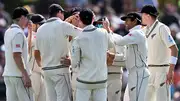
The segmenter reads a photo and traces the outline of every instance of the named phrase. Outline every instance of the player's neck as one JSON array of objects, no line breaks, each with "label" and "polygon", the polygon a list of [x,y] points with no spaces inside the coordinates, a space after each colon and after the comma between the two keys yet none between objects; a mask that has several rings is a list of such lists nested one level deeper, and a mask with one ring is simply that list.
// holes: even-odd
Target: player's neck
[{"label": "player's neck", "polygon": [[154,23],[156,20],[157,19],[149,19],[149,23],[146,25],[149,27],[151,27]]},{"label": "player's neck", "polygon": [[16,24],[22,28],[23,30],[23,25],[19,22],[21,21],[14,21],[14,24]]}]

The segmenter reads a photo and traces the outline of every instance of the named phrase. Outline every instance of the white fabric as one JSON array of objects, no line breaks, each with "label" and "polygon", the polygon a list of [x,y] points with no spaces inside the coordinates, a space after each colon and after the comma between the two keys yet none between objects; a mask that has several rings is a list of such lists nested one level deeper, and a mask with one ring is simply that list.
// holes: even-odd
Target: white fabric
[{"label": "white fabric", "polygon": [[125,91],[123,99],[123,101],[130,101],[129,98],[129,90],[128,92],[129,88],[127,84]]},{"label": "white fabric", "polygon": [[[108,77],[108,83],[107,88],[108,86],[107,90],[108,94],[108,101],[120,101],[121,97],[122,81],[122,74],[109,74]],[[123,73],[122,67],[125,67],[125,55],[126,47],[124,46],[115,45],[115,51],[116,49],[115,58],[113,62],[112,66],[108,66],[108,73]],[[112,38],[114,41],[117,37],[121,37],[120,36],[114,33],[112,34]]]},{"label": "white fabric", "polygon": [[129,69],[135,67],[133,66],[137,66],[139,67],[147,65],[147,44],[145,36],[145,34],[140,30],[141,26],[136,26],[134,27],[133,27],[127,35],[123,37],[119,37],[118,39],[118,37],[114,40],[117,45],[127,45],[126,60],[126,68]]},{"label": "white fabric", "polygon": [[165,25],[157,20],[158,21],[155,21],[153,25],[149,28],[149,31],[147,31],[147,28],[144,28],[144,31],[147,32],[146,34],[148,34],[148,32],[152,29],[156,22],[158,22],[158,23],[147,39],[148,45],[148,64],[158,65],[169,64],[170,60],[170,51],[169,47],[173,46],[174,44],[175,46],[175,42],[171,35],[170,29]]},{"label": "white fabric", "polygon": [[45,85],[47,90],[47,94],[46,92],[49,101],[72,101],[72,91],[70,82],[69,73],[59,73],[55,72],[58,70],[48,70],[50,71],[46,70],[48,71],[44,71],[44,77]]},{"label": "white fabric", "polygon": [[27,43],[26,38],[22,29],[16,24],[12,24],[10,28],[6,30],[8,31],[5,32],[4,40],[5,42],[4,46],[5,44],[5,54],[6,60],[5,60],[6,62],[4,71],[3,76],[17,76],[21,77],[22,75],[22,74],[18,68],[14,60],[13,56],[13,52],[21,52],[24,65],[24,68],[28,71],[26,72],[30,73],[28,68],[27,67],[27,55],[28,57]]},{"label": "white fabric", "polygon": [[41,73],[41,67],[38,66],[36,61],[35,60],[34,54],[36,39],[36,34],[34,31],[32,34],[31,44],[30,51],[28,57],[28,67],[31,71]]},{"label": "white fabric", "polygon": [[122,74],[109,74],[108,77],[108,82],[107,91],[108,97],[108,101],[121,101],[121,96],[122,82]]},{"label": "white fabric", "polygon": [[4,79],[6,87],[6,96],[7,100],[5,101],[34,101],[33,95],[33,91],[32,88],[25,88],[23,83],[22,78],[18,77],[4,77]]},{"label": "white fabric", "polygon": [[[112,65],[110,66],[108,66],[108,72],[117,72],[115,73],[119,72],[122,73],[123,72],[121,67],[125,67],[125,63],[126,53],[126,46],[123,46],[115,45],[115,49],[116,51],[114,60]],[[122,37],[119,35],[114,33],[110,36],[112,36],[112,40],[116,40],[116,38]],[[111,53],[111,50],[110,51]]]},{"label": "white fabric", "polygon": [[[78,74],[78,78],[81,80],[89,82],[96,82],[100,81],[107,80],[107,67],[106,60],[107,52],[108,48],[113,48],[114,46],[114,45],[110,37],[107,32],[102,30],[103,29],[95,29],[97,30],[87,32],[83,32],[78,36],[74,39],[72,46],[71,59],[72,57],[72,68],[74,68],[78,66],[79,70]],[[86,27],[85,26],[84,30],[90,30],[96,28],[92,25],[90,25]],[[96,86],[94,85],[89,88],[84,88],[89,89],[96,88]],[[77,87],[83,87],[83,86],[78,85],[79,83],[77,85]],[[84,85],[88,86],[85,84],[84,84]]]},{"label": "white fabric", "polygon": [[46,99],[46,91],[44,83],[44,79],[42,78],[42,74],[37,72],[32,72],[31,76],[31,80],[32,86],[34,93],[33,92],[35,100],[33,101],[49,101],[47,100]]},{"label": "white fabric", "polygon": [[[165,25],[157,20],[156,20],[152,26],[148,29],[152,29],[153,25],[154,26],[156,22],[157,24],[157,25],[150,35],[147,39],[148,45],[148,64],[157,65],[161,65],[168,64],[170,63],[170,59],[171,53],[169,47],[175,45],[175,42],[171,35],[169,28]],[[168,96],[169,88],[169,86],[165,84],[161,87],[159,87],[160,84],[165,82],[166,78],[166,75],[168,71],[169,67],[169,66],[165,67],[149,67],[149,68],[151,75],[149,81],[146,99],[149,101],[170,101],[170,96]],[[149,28],[145,28],[145,32],[147,29]]]},{"label": "white fabric", "polygon": [[74,101],[90,101],[88,100],[92,99],[92,101],[107,101],[107,89],[106,88],[98,89],[89,90],[85,89],[81,89],[77,88],[76,93],[76,100]]},{"label": "white fabric", "polygon": [[147,44],[146,40],[145,35],[141,30],[141,26],[136,26],[132,28],[128,34],[129,35],[123,36],[125,37],[120,37],[115,40],[115,43],[119,45],[127,45],[126,66],[129,72],[128,80],[129,92],[129,97],[130,101],[145,101],[145,94],[148,84],[148,79],[150,74],[147,68]]},{"label": "white fabric", "polygon": [[149,71],[151,72],[151,75],[149,79],[148,87],[146,96],[146,100],[149,101],[171,101],[170,89],[170,85],[169,85],[165,83],[166,81],[167,71],[168,73],[169,67],[149,67]]},{"label": "white fabric", "polygon": [[132,68],[129,72],[128,81],[128,85],[129,97],[130,101],[145,101],[148,99],[145,99],[145,95],[147,91],[149,76],[149,70],[146,68],[142,67],[140,68]]},{"label": "white fabric", "polygon": [[[36,41],[35,50],[39,50],[41,55],[42,61],[42,67],[49,67],[61,65],[60,60],[62,57],[66,57],[67,56],[69,51],[68,48],[68,43],[67,36],[71,36],[75,37],[81,30],[68,23],[63,21],[59,18],[50,18],[46,23],[39,27],[38,31],[37,29]],[[64,70],[61,71],[67,73],[68,71],[66,70],[62,71]]]},{"label": "white fabric", "polygon": [[171,56],[170,61],[171,64],[175,64],[176,65],[178,58],[173,56]]}]

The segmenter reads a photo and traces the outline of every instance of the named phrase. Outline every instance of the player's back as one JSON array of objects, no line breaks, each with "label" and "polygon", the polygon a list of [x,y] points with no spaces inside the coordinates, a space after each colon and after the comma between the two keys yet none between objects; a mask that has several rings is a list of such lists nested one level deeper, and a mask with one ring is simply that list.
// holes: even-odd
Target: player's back
[{"label": "player's back", "polygon": [[66,36],[64,35],[62,30],[63,22],[63,21],[57,18],[52,18],[48,20],[47,21],[47,22],[40,27],[37,32],[36,41],[36,46],[39,51],[40,51],[42,60],[42,66],[44,67],[48,67],[61,65],[60,62],[61,57],[65,57],[68,53],[67,42]]},{"label": "player's back", "polygon": [[[81,51],[81,56],[80,69],[79,73],[80,73],[78,77],[80,80],[89,81],[93,82],[105,80],[107,79],[107,70],[106,57],[106,53],[108,49],[108,33],[106,32],[104,32],[97,28],[93,31],[88,31],[84,30],[80,36],[79,36],[77,40]],[[94,27],[91,25],[87,27]]]}]

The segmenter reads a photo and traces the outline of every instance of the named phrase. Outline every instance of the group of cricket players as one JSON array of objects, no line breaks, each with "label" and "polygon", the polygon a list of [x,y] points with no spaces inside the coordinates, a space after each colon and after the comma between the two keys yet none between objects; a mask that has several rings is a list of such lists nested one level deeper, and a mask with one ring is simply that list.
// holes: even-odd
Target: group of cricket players
[{"label": "group of cricket players", "polygon": [[[125,36],[121,36],[112,32],[109,21],[106,17],[102,18],[101,21],[94,21],[95,15],[92,10],[86,8],[78,10],[76,8],[68,18],[64,19],[64,9],[58,4],[53,4],[49,6],[49,19],[46,20],[41,14],[29,14],[25,8],[21,7],[17,7],[13,12],[12,18],[14,22],[7,30],[4,37],[5,45],[5,51],[6,63],[3,75],[6,87],[6,95],[7,101],[121,101],[122,75],[124,66],[128,71],[128,82],[125,93],[124,101],[170,101],[170,86],[173,82],[173,76],[174,70],[177,60],[178,50],[176,44],[171,35],[170,30],[166,25],[158,21],[158,11],[153,5],[145,5],[140,12],[141,14],[134,12],[129,13],[121,18],[121,20],[125,21],[126,29],[130,32]],[[26,39],[23,29],[28,27],[28,36]]]}]

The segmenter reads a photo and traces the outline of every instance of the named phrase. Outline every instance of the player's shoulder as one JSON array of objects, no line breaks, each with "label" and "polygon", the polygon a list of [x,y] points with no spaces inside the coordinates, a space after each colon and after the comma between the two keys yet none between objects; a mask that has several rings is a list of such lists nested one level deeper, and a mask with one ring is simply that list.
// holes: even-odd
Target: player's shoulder
[{"label": "player's shoulder", "polygon": [[160,21],[158,26],[160,30],[161,29],[164,30],[165,29],[170,31],[170,28],[166,25],[161,22]]},{"label": "player's shoulder", "polygon": [[97,28],[96,27],[97,31],[104,33],[107,33],[106,29],[102,28]]},{"label": "player's shoulder", "polygon": [[141,37],[145,38],[145,34],[142,29],[138,29],[136,30],[130,31],[128,35],[131,36],[136,37],[140,37],[143,38]]}]

